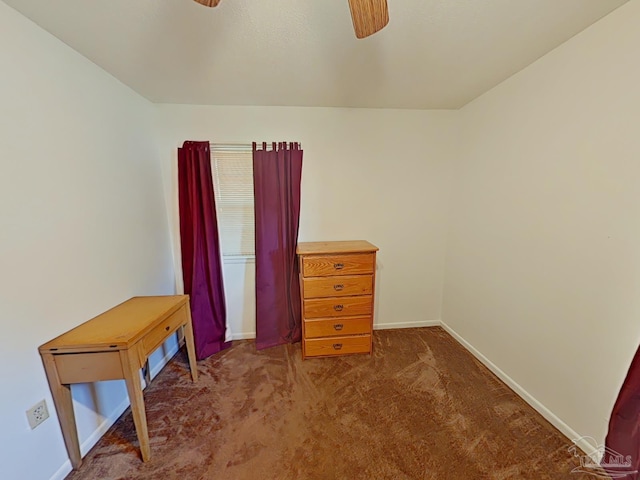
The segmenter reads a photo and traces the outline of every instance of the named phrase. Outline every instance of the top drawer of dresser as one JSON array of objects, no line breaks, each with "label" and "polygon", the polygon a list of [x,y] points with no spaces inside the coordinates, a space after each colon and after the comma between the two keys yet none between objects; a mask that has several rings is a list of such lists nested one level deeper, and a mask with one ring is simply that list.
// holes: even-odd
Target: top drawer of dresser
[{"label": "top drawer of dresser", "polygon": [[304,277],[313,277],[339,275],[370,274],[374,272],[375,253],[364,253],[362,254],[344,254],[322,255],[310,255],[302,257],[302,273]]}]

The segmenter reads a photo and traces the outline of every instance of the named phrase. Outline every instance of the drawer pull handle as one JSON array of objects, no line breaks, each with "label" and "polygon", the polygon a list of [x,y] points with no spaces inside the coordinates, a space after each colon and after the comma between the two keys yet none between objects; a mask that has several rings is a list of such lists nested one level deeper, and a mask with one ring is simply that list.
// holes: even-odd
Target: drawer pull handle
[{"label": "drawer pull handle", "polygon": [[164,330],[169,331],[170,330],[170,326],[168,326],[164,328],[166,329]]},{"label": "drawer pull handle", "polygon": [[343,329],[343,324],[334,324],[334,326],[333,326],[336,331],[339,331]]},{"label": "drawer pull handle", "polygon": [[333,285],[335,286],[333,287],[335,291],[340,291],[344,289],[344,285],[342,284],[335,284],[337,285]]},{"label": "drawer pull handle", "polygon": [[337,343],[333,344],[333,346],[334,350],[340,350],[342,347],[342,343]]},{"label": "drawer pull handle", "polygon": [[335,311],[342,311],[343,309],[343,305],[341,304],[337,304],[339,305],[334,305],[334,307],[333,307]]},{"label": "drawer pull handle", "polygon": [[342,263],[334,263],[334,267],[336,270],[340,270],[344,268],[344,264]]}]

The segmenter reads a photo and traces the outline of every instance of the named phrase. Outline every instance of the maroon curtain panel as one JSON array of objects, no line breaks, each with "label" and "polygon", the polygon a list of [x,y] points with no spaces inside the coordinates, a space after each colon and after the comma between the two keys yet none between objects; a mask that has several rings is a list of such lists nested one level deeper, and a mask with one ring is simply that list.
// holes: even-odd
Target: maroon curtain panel
[{"label": "maroon curtain panel", "polygon": [[226,314],[222,270],[212,176],[209,142],[186,141],[178,151],[179,210],[180,218],[181,254],[185,295],[190,295],[190,301],[197,359],[203,359],[230,346],[230,342],[225,342]]},{"label": "maroon curtain panel", "polygon": [[[609,473],[616,473],[615,478],[621,478],[625,480],[640,480],[640,420],[640,347],[636,352],[631,365],[613,408],[609,423],[608,432],[605,443],[605,452],[602,462],[603,468]],[[623,465],[618,468],[613,466],[621,460],[631,465]],[[624,476],[624,472],[632,472]]]},{"label": "maroon curtain panel", "polygon": [[256,296],[256,348],[262,349],[286,343],[293,343],[301,340],[301,317],[300,292],[296,251],[300,211],[300,195],[303,152],[297,143],[272,143],[272,150],[267,150],[267,144],[263,142],[261,150],[253,142],[253,159],[255,218]]}]

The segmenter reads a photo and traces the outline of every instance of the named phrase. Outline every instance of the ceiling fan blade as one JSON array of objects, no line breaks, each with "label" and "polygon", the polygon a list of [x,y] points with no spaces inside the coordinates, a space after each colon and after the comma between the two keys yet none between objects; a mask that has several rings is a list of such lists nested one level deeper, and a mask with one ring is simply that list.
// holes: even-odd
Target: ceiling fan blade
[{"label": "ceiling fan blade", "polygon": [[389,21],[388,7],[386,0],[349,0],[349,4],[355,32],[357,38],[364,38],[373,34],[385,27]]},{"label": "ceiling fan blade", "polygon": [[210,7],[215,7],[219,4],[221,0],[193,0],[200,4]]}]

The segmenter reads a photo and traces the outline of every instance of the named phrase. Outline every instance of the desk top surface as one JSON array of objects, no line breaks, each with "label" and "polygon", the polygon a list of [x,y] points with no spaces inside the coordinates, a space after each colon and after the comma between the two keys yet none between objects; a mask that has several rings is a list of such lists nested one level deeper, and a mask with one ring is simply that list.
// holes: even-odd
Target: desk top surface
[{"label": "desk top surface", "polygon": [[95,348],[117,349],[128,348],[183,305],[188,302],[188,295],[134,297],[53,339],[39,347],[40,353],[60,353],[78,351]]}]

